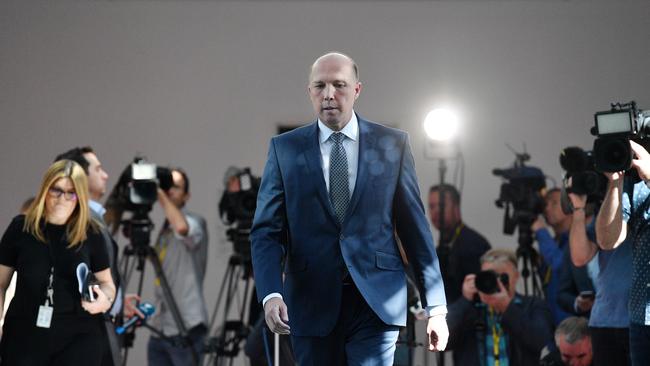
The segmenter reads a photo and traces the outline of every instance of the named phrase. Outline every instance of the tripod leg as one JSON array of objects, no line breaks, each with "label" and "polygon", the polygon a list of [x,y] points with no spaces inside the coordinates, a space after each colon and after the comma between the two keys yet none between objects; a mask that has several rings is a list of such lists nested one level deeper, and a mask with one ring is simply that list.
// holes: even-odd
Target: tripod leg
[{"label": "tripod leg", "polygon": [[188,331],[185,325],[181,314],[163,270],[159,257],[155,250],[151,247],[147,247],[147,255],[153,265],[157,277],[160,281],[160,285],[163,292],[165,303],[169,308],[179,331],[180,335],[184,342],[184,347],[189,347],[192,357],[193,365],[198,366],[199,358],[188,335]]}]

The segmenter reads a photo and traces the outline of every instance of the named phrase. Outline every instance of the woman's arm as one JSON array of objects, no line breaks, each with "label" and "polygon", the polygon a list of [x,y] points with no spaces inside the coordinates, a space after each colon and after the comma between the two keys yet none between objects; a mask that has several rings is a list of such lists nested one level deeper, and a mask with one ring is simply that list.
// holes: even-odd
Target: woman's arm
[{"label": "woman's arm", "polygon": [[[0,264],[0,320],[4,318],[4,309],[5,297],[7,289],[11,281],[12,276],[14,272],[14,268],[3,265]],[[2,334],[2,329],[0,327],[0,338]]]},{"label": "woman's arm", "polygon": [[101,271],[93,273],[100,285],[94,287],[93,290],[97,295],[96,300],[92,302],[82,300],[82,307],[91,314],[104,313],[110,309],[115,298],[116,289],[112,279],[110,268],[108,268]]}]

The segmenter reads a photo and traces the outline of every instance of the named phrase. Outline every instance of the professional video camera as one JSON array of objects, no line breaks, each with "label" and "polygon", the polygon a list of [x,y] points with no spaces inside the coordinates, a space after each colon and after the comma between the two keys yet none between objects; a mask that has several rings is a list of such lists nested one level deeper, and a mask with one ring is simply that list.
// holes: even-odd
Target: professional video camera
[{"label": "professional video camera", "polygon": [[528,295],[528,279],[532,274],[532,295],[541,295],[541,281],[536,277],[537,271],[538,253],[532,248],[533,240],[531,226],[538,216],[544,212],[545,202],[542,193],[546,186],[544,173],[538,168],[524,165],[531,157],[526,153],[516,153],[516,159],[513,167],[506,169],[494,169],[493,174],[507,180],[501,185],[499,198],[495,201],[498,208],[505,208],[503,228],[505,234],[512,235],[517,229],[518,235],[518,242],[517,257],[522,259],[523,266],[521,273],[524,280],[524,286],[525,294]]},{"label": "professional video camera", "polygon": [[[544,205],[544,201],[541,192],[546,186],[544,173],[538,168],[530,166],[525,166],[525,162],[529,160],[530,156],[525,153],[520,154],[516,154],[516,160],[512,168],[502,169],[494,169],[493,174],[501,177],[507,180],[500,186],[500,195],[496,202],[497,207],[501,208],[505,207],[504,228],[504,233],[509,235],[513,234],[518,224],[532,224],[539,214],[543,213]],[[510,216],[510,210],[512,206],[513,212]]]},{"label": "professional video camera", "polygon": [[[124,234],[131,239],[131,243],[135,246],[142,245],[148,245],[150,230],[152,225],[148,215],[157,199],[157,187],[167,191],[173,184],[171,170],[148,162],[142,157],[136,156],[131,164],[124,169],[106,202],[107,213],[106,217],[107,224],[113,228],[114,233],[120,224],[124,224]],[[123,211],[133,212],[131,218],[122,222]]]},{"label": "professional video camera", "polygon": [[570,214],[573,210],[566,194],[573,193],[580,195],[587,195],[587,203],[600,204],[604,198],[606,192],[607,182],[607,178],[601,173],[596,170],[593,155],[591,151],[585,151],[579,147],[568,147],[562,150],[559,158],[561,167],[566,171],[563,181],[562,208],[565,214]]},{"label": "professional video camera", "polygon": [[638,110],[635,101],[625,103],[612,103],[609,111],[596,112],[595,117],[595,124],[590,133],[598,138],[594,141],[593,152],[595,167],[599,172],[615,172],[628,170],[631,166],[633,155],[629,142],[633,140],[641,144],[650,134],[650,111]]},{"label": "professional video camera", "polygon": [[[171,170],[148,162],[142,157],[136,156],[131,164],[124,169],[106,202],[106,221],[115,233],[121,224],[123,234],[130,240],[130,244],[124,248],[124,255],[121,260],[126,287],[128,284],[133,263],[140,274],[139,285],[137,293],[141,295],[146,259],[151,263],[162,290],[165,307],[170,310],[173,319],[179,331],[180,338],[174,339],[166,336],[160,331],[152,327],[146,326],[159,337],[179,347],[186,347],[191,344],[187,329],[162,267],[162,263],[157,251],[150,244],[150,236],[154,226],[149,216],[151,210],[158,197],[158,188],[167,191],[173,186],[173,179]],[[124,348],[133,347],[134,332],[126,332],[124,340]],[[199,365],[199,357],[191,346],[192,365]],[[131,212],[129,219],[121,220],[125,211]],[[138,261],[132,263],[128,260],[133,256]]]},{"label": "professional video camera", "polygon": [[231,167],[226,173],[224,179],[225,189],[219,204],[219,212],[225,224],[234,226],[227,233],[229,238],[233,243],[235,253],[239,254],[249,259],[250,257],[250,245],[249,238],[256,207],[257,195],[261,182],[261,178],[254,176],[248,167],[242,169]]}]

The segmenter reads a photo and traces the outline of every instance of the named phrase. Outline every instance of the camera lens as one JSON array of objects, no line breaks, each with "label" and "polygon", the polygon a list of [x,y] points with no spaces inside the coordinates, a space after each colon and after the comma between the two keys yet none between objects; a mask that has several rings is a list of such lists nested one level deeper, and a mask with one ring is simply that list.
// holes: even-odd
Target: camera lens
[{"label": "camera lens", "polygon": [[593,149],[595,168],[602,172],[611,172],[624,171],[630,168],[632,158],[632,154],[628,139],[624,138],[599,138],[595,140]]},{"label": "camera lens", "polygon": [[493,294],[499,292],[499,287],[497,281],[500,280],[504,286],[504,287],[508,288],[508,282],[509,278],[507,274],[498,274],[492,270],[485,270],[487,271],[482,271],[477,274],[475,280],[475,285],[477,289],[481,292],[485,294]]}]

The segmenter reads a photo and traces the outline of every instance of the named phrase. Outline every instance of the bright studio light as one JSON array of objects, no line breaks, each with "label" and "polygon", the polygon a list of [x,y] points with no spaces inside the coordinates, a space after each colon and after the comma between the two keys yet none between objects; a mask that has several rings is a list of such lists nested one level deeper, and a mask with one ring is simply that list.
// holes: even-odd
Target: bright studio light
[{"label": "bright studio light", "polygon": [[447,141],[455,137],[458,127],[458,118],[454,113],[446,109],[441,108],[435,109],[429,112],[425,118],[423,125],[427,135],[431,140],[440,141]]}]

